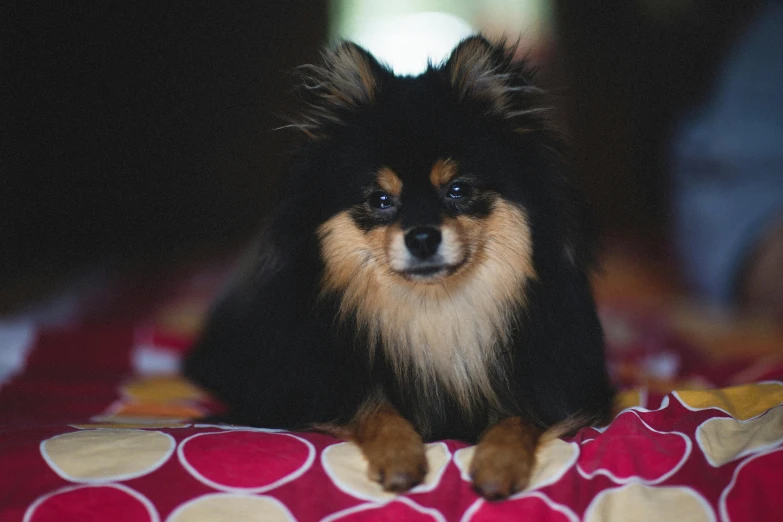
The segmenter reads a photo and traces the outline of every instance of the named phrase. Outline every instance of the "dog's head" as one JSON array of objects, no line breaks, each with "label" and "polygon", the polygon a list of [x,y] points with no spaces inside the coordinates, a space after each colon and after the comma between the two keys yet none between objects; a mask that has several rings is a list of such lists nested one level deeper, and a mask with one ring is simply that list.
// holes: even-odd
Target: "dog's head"
[{"label": "dog's head", "polygon": [[562,255],[573,257],[573,245],[568,244],[567,231],[562,225],[564,178],[558,166],[560,143],[544,116],[548,108],[542,92],[531,83],[532,75],[523,62],[514,61],[508,49],[477,36],[463,41],[445,62],[415,77],[396,77],[361,47],[344,42],[324,55],[322,66],[305,66],[302,92],[307,108],[296,126],[309,137],[298,166],[301,190],[310,193],[310,210],[320,216],[317,231],[321,256],[325,264],[324,289],[361,293],[366,301],[368,293],[444,291],[450,295],[470,287],[475,297],[482,293],[502,302],[525,300],[520,288],[536,274],[534,255],[541,229]]},{"label": "dog's head", "polygon": [[[552,270],[583,269],[586,250],[577,229],[573,203],[578,201],[563,174],[560,142],[546,118],[547,105],[524,63],[514,61],[506,48],[475,36],[462,42],[445,62],[415,77],[397,77],[361,48],[347,42],[326,53],[321,66],[305,66],[302,93],[307,109],[295,125],[307,135],[291,174],[285,226],[288,237],[315,238],[322,272],[318,291],[322,297],[335,296],[341,318],[354,321],[371,351],[381,345],[398,376],[419,375],[427,383],[436,375],[468,411],[480,395],[497,406],[492,382],[503,381],[499,354],[520,324],[532,281],[553,282]],[[308,264],[302,270],[318,269]]]}]

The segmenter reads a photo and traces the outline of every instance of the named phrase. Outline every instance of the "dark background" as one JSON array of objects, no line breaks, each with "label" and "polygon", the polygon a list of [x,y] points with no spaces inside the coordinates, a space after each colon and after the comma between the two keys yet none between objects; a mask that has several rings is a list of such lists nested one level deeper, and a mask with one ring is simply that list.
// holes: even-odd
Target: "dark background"
[{"label": "dark background", "polygon": [[[328,7],[325,1],[280,0],[272,1],[192,2],[185,5],[114,5],[33,7],[30,3],[3,2],[0,15],[0,313],[12,312],[94,271],[145,278],[177,270],[184,263],[226,254],[241,245],[257,226],[273,199],[272,189],[295,133],[271,130],[286,123],[282,116],[291,112],[292,67],[316,59],[318,48],[326,41]],[[716,69],[758,2],[734,1],[589,2],[558,0],[555,7],[558,42],[550,65],[564,85],[564,113],[577,167],[603,228],[610,235],[629,235],[665,242],[668,230],[666,143],[680,115],[708,94]]]},{"label": "dark background", "polygon": [[608,233],[630,234],[655,240],[665,240],[669,230],[667,155],[668,140],[686,110],[696,106],[708,96],[722,61],[759,6],[759,1],[737,0],[718,2],[690,0],[656,0],[623,2],[558,0],[556,4],[556,20],[559,27],[556,64],[568,88],[565,111],[576,163],[597,214]]}]

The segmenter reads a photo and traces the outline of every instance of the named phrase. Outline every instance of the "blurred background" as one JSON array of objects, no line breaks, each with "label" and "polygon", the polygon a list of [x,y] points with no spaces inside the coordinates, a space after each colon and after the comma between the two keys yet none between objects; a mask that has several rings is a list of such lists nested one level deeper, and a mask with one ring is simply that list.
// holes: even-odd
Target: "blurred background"
[{"label": "blurred background", "polygon": [[274,131],[293,110],[294,66],[316,60],[319,48],[338,38],[353,38],[403,74],[416,74],[431,60],[437,64],[461,38],[476,31],[517,42],[516,52],[540,67],[540,80],[560,101],[558,118],[572,146],[574,163],[609,245],[647,260],[654,257],[659,275],[685,291],[712,302],[783,312],[783,188],[780,93],[782,81],[781,3],[756,1],[632,0],[621,2],[550,0],[401,0],[394,2],[375,0],[241,0],[230,2],[165,3],[155,6],[101,4],[87,9],[67,4],[3,3],[0,15],[0,316],[54,313],[120,278],[142,292],[199,264],[228,259],[251,236],[273,201],[273,187],[298,136],[288,131]]}]

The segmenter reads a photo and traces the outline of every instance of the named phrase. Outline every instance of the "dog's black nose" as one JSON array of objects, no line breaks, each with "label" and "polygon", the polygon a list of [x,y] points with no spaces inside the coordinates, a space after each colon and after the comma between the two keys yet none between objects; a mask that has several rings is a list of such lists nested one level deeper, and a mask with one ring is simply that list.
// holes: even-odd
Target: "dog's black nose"
[{"label": "dog's black nose", "polygon": [[436,228],[427,226],[421,226],[410,229],[405,235],[405,243],[409,251],[416,257],[423,260],[431,258],[437,251],[442,239],[440,231]]}]

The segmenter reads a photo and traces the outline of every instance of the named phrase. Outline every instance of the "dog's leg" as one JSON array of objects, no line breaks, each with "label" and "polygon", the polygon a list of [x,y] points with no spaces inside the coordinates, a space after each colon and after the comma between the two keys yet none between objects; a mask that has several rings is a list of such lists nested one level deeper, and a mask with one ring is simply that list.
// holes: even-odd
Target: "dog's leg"
[{"label": "dog's leg", "polygon": [[373,407],[366,409],[358,415],[353,424],[352,437],[360,447],[369,464],[368,475],[370,479],[380,483],[385,490],[395,492],[407,491],[421,482],[428,470],[423,441],[410,422],[405,419],[388,403],[383,402]]},{"label": "dog's leg", "polygon": [[470,470],[473,485],[477,492],[487,499],[492,500],[502,499],[527,486],[535,461],[535,452],[542,434],[542,430],[519,417],[510,417],[499,422],[488,429],[481,438],[476,447]]}]

